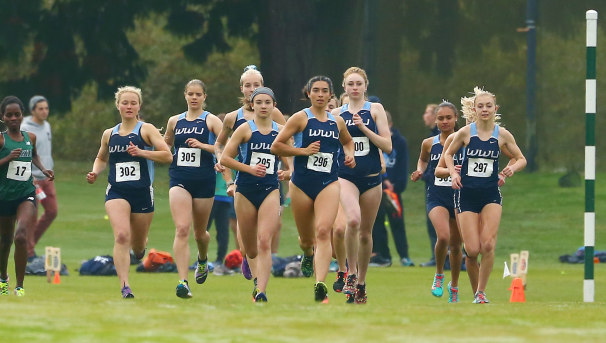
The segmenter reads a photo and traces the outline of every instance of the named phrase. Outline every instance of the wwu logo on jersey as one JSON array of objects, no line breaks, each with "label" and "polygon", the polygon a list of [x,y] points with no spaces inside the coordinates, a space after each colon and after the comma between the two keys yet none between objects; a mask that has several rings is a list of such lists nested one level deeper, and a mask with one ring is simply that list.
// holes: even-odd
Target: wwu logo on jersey
[{"label": "wwu logo on jersey", "polygon": [[487,158],[498,159],[500,154],[500,151],[486,151],[479,149],[473,149],[475,150],[468,149],[466,153],[468,157],[474,157]]},{"label": "wwu logo on jersey", "polygon": [[127,145],[114,145],[109,147],[109,152],[112,153],[118,153],[127,152],[127,150],[129,146]]},{"label": "wwu logo on jersey", "polygon": [[320,129],[311,129],[309,132],[309,137],[322,137],[338,139],[338,133],[334,131],[327,131]]},{"label": "wwu logo on jersey", "polygon": [[261,143],[251,143],[251,150],[270,150],[271,146],[271,144],[263,142]]},{"label": "wwu logo on jersey", "polygon": [[430,158],[432,162],[433,161],[439,161],[441,157],[441,154],[431,154]]},{"label": "wwu logo on jersey", "polygon": [[22,158],[28,158],[32,157],[32,151],[34,150],[22,150],[19,157]]},{"label": "wwu logo on jersey", "polygon": [[[352,126],[356,125],[352,119],[346,119],[345,122],[347,126]],[[364,121],[363,119],[363,124],[366,126],[368,126],[370,122],[370,119],[368,118]]]},{"label": "wwu logo on jersey", "polygon": [[195,134],[202,135],[204,131],[204,128],[194,127],[190,127],[192,128],[179,128],[175,130],[175,135],[180,135],[185,134],[183,135],[191,134]]}]

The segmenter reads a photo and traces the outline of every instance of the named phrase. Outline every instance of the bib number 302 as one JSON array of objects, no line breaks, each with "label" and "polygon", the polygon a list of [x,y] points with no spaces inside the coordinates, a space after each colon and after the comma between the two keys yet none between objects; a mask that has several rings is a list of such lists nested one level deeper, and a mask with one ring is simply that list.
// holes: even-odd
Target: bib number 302
[{"label": "bib number 302", "polygon": [[135,181],[140,180],[140,166],[139,162],[124,162],[122,163],[116,163],[116,182]]}]

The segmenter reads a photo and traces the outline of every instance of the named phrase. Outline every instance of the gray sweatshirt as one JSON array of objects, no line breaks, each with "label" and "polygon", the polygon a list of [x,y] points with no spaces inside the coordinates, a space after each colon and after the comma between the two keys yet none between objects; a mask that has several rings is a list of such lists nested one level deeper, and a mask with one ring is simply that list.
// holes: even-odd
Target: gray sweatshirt
[{"label": "gray sweatshirt", "polygon": [[[50,124],[46,121],[41,125],[36,123],[31,116],[28,116],[23,119],[21,130],[33,133],[36,135],[36,147],[37,153],[44,167],[52,170],[54,166],[54,162],[52,156],[52,137]],[[43,180],[47,178],[38,168],[32,165],[32,175],[39,180]]]}]

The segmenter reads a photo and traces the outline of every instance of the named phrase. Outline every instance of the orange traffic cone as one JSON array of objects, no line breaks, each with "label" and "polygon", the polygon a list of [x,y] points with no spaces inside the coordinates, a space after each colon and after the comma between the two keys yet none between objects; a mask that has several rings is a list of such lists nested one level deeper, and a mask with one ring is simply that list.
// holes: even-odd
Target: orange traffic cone
[{"label": "orange traffic cone", "polygon": [[61,282],[60,277],[60,273],[56,271],[55,270],[54,275],[53,282],[51,283],[56,284],[60,284]]},{"label": "orange traffic cone", "polygon": [[510,302],[520,302],[524,303],[525,301],[525,296],[523,282],[521,278],[514,278],[511,285],[509,289],[512,293],[510,298]]}]

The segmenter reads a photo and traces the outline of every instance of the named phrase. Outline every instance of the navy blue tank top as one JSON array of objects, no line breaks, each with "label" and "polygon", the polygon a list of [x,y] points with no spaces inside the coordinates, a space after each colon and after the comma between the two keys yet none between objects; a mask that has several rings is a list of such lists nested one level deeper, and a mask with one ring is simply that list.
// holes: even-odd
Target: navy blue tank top
[{"label": "navy blue tank top", "polygon": [[[427,183],[427,192],[436,196],[451,200],[453,196],[453,193],[451,177],[442,178],[435,176],[435,170],[443,152],[443,146],[440,142],[440,134],[433,137],[432,146],[430,152],[430,159],[427,168],[427,173],[431,178],[430,182]],[[460,165],[462,162],[464,153],[464,149],[462,148],[453,156],[455,165]]]},{"label": "navy blue tank top", "polygon": [[174,147],[173,160],[169,168],[169,175],[171,179],[188,180],[203,179],[208,177],[209,173],[214,173],[215,155],[198,148],[190,148],[186,142],[187,139],[192,138],[196,139],[202,143],[213,145],[216,139],[215,135],[209,129],[206,120],[209,112],[204,111],[199,117],[192,121],[186,120],[186,112],[179,115],[174,130]]},{"label": "navy blue tank top", "polygon": [[237,113],[237,116],[235,121],[233,127],[232,131],[234,131],[241,125],[247,122],[246,118],[244,117],[243,108],[240,108]]},{"label": "navy blue tank top", "polygon": [[[355,149],[354,154],[356,165],[353,169],[344,165],[340,165],[339,176],[365,176],[380,173],[381,166],[379,150],[370,140],[353,122],[353,114],[349,112],[348,103],[342,106],[340,115],[344,120],[348,130],[352,137]],[[376,133],[378,132],[376,124],[373,119],[371,113],[371,103],[367,101],[358,113],[367,128]]]},{"label": "navy blue tank top", "polygon": [[149,189],[153,181],[153,162],[142,157],[132,156],[126,151],[131,142],[140,149],[151,150],[152,147],[147,144],[140,135],[140,130],[143,122],[139,121],[131,132],[125,136],[119,135],[119,129],[122,124],[117,124],[112,131],[109,141],[108,147],[109,151],[109,169],[108,182],[113,187],[121,189]]},{"label": "navy blue tank top", "polygon": [[308,156],[295,156],[294,161],[294,173],[299,177],[317,177],[320,179],[324,179],[330,176],[337,177],[338,165],[337,155],[341,144],[339,140],[339,129],[335,117],[331,114],[327,112],[327,120],[323,122],[318,120],[313,114],[309,108],[304,109],[308,119],[307,124],[304,130],[294,135],[295,147],[299,148],[303,148],[316,141],[320,141],[320,151],[314,155]]},{"label": "navy blue tank top", "polygon": [[478,136],[476,122],[470,125],[470,139],[469,143],[465,148],[465,154],[461,170],[461,182],[463,187],[472,188],[479,188],[498,187],[498,161],[500,154],[500,148],[498,143],[499,129],[499,125],[496,125],[490,138],[486,141],[481,140]]},{"label": "navy blue tank top", "polygon": [[272,121],[272,130],[267,134],[262,134],[258,129],[254,121],[249,119],[248,124],[252,132],[251,136],[248,142],[239,145],[239,150],[243,163],[252,166],[259,164],[263,164],[267,167],[265,177],[261,178],[255,176],[248,173],[238,173],[236,180],[237,185],[278,185],[278,157],[270,152],[271,146],[275,139],[278,133],[278,127],[277,123]]}]

